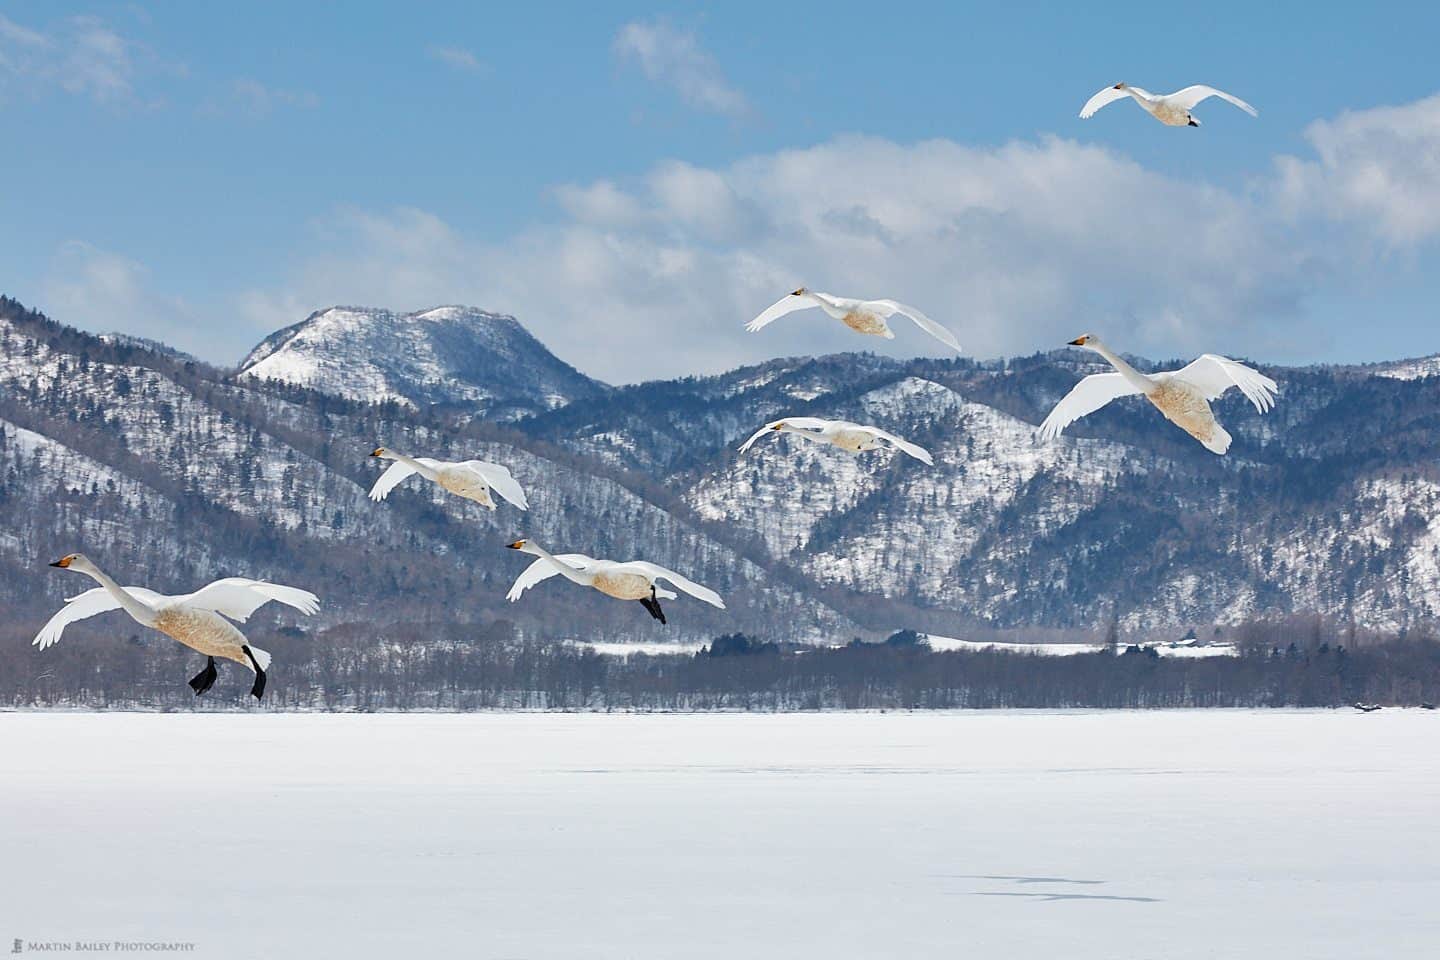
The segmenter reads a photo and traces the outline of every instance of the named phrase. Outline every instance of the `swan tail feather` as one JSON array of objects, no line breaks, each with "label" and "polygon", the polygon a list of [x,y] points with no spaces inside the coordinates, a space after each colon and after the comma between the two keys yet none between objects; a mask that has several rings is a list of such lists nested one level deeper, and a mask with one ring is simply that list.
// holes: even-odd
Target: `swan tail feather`
[{"label": "swan tail feather", "polygon": [[1208,440],[1202,442],[1205,447],[1217,455],[1224,455],[1232,444],[1232,436],[1221,426],[1217,423]]}]

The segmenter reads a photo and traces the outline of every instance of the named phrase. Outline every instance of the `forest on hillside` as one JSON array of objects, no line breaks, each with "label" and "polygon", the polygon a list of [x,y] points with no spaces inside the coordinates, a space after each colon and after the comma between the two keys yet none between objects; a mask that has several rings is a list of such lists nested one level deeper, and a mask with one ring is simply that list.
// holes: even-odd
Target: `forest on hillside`
[{"label": "forest on hillside", "polygon": [[815,649],[785,645],[735,634],[722,635],[697,653],[602,655],[589,646],[523,639],[508,620],[479,626],[444,623],[397,625],[382,629],[352,623],[308,633],[292,627],[251,631],[254,642],[275,654],[266,699],[257,705],[248,695],[250,673],[237,665],[223,662],[217,686],[203,698],[195,698],[185,682],[204,660],[170,640],[127,625],[118,635],[74,635],[41,654],[29,646],[29,634],[10,624],[0,634],[0,705],[12,708],[83,708],[145,710],[322,710],[326,711],[535,709],[558,710],[783,711],[837,709],[1289,707],[1339,707],[1361,702],[1401,707],[1440,702],[1440,638],[1423,632],[1376,636],[1306,618],[1243,625],[1232,633],[1239,657],[1171,658],[1118,640],[1114,649],[1065,657],[998,651],[935,651],[915,633],[903,630],[884,641]]},{"label": "forest on hillside", "polygon": [[[523,640],[679,640],[692,644],[731,632],[823,646],[858,634],[874,642],[905,626],[945,636],[1087,634],[1117,613],[1127,630],[1163,636],[1217,622],[1310,613],[1387,629],[1440,623],[1440,467],[1440,377],[1394,378],[1367,368],[1266,368],[1282,382],[1282,403],[1263,418],[1236,396],[1218,404],[1237,441],[1231,457],[1216,458],[1136,404],[1107,408],[1051,444],[1032,436],[1046,408],[1091,366],[1071,350],[993,363],[961,359],[899,361],[863,354],[785,358],[715,376],[634,385],[521,419],[497,423],[459,401],[414,409],[392,401],[368,403],[278,383],[253,381],[133,338],[95,337],[0,296],[0,601],[37,626],[78,586],[43,565],[66,551],[84,551],[123,582],[179,594],[220,576],[247,575],[314,589],[325,603],[314,627],[455,619],[464,630],[507,618]],[[511,605],[504,594],[521,566],[501,545],[522,535],[559,550],[661,563],[722,593],[725,611],[694,604],[664,630],[557,584]],[[487,510],[411,481],[378,505],[364,496],[380,470],[366,455],[378,444],[447,459],[483,458],[506,464],[530,494],[532,510]],[[740,456],[734,447],[759,424],[781,415],[861,416],[928,446],[934,467],[877,453],[862,459],[776,440]],[[1380,433],[1363,426],[1376,408],[1393,427]]]}]

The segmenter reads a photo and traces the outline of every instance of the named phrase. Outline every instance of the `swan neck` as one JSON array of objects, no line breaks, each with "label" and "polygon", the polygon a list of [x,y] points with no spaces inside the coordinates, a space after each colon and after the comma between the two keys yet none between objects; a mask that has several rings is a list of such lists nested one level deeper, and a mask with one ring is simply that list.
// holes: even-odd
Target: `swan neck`
[{"label": "swan neck", "polygon": [[526,546],[530,549],[526,552],[531,552],[538,556],[547,560],[558,569],[561,574],[571,581],[584,585],[590,585],[591,580],[569,564],[555,557],[542,547],[532,541]]},{"label": "swan neck", "polygon": [[413,458],[407,455],[391,451],[394,459],[407,465],[427,479],[434,480],[437,476],[436,471]]},{"label": "swan neck", "polygon": [[826,314],[835,319],[843,319],[849,311],[841,305],[835,297],[825,294],[809,291],[808,295],[813,298],[815,302]]},{"label": "swan neck", "polygon": [[1097,342],[1092,348],[1100,354],[1133,386],[1141,392],[1149,395],[1157,386],[1152,379],[1141,373],[1102,343]]},{"label": "swan neck", "polygon": [[147,626],[153,625],[156,613],[152,608],[128,592],[115,581],[97,567],[83,571],[96,581],[109,593],[116,598],[122,608],[137,621]]},{"label": "swan neck", "polygon": [[817,440],[821,439],[819,432],[801,428],[785,423],[780,427],[780,432],[794,434],[812,440]]}]

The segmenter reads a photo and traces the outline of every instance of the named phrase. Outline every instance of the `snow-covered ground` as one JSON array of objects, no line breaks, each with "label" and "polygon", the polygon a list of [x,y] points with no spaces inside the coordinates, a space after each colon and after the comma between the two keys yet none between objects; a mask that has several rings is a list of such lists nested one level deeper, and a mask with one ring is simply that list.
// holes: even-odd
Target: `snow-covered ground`
[{"label": "snow-covered ground", "polygon": [[[966,650],[971,651],[989,650],[1022,654],[1052,656],[1066,656],[1101,652],[1106,648],[1106,644],[1080,643],[1028,643],[977,641],[930,635],[925,638],[932,649],[940,651]],[[1144,643],[1143,647],[1154,650],[1160,656],[1187,658],[1224,657],[1238,656],[1238,649],[1232,644]]]},{"label": "snow-covered ground", "polygon": [[692,655],[706,645],[698,642],[654,642],[638,641],[616,642],[600,642],[573,640],[568,640],[567,643],[578,648],[588,647],[601,656],[614,656],[625,658],[637,654],[644,654],[652,656],[681,655]]},{"label": "snow-covered ground", "polygon": [[763,958],[1345,958],[1430,956],[1440,938],[1440,713],[1388,710],[1366,715],[1348,711],[710,715],[174,715],[0,714],[0,940],[193,942],[192,957]]}]

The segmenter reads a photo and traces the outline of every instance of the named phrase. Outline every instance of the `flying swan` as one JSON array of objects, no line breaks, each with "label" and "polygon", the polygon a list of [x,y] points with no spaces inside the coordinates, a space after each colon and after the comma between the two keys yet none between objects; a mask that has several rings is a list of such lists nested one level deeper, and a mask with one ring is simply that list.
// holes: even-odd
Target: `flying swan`
[{"label": "flying swan", "polygon": [[882,440],[928,465],[933,465],[933,458],[927,450],[888,432],[872,426],[866,426],[842,420],[827,420],[810,417],[789,417],[769,423],[756,432],[738,448],[743,454],[760,438],[770,433],[790,433],[813,441],[829,443],[853,454],[878,448]]},{"label": "flying swan", "polygon": [[254,670],[255,677],[251,692],[258,700],[263,696],[271,654],[252,645],[226,617],[242,623],[259,607],[272,600],[287,604],[308,615],[319,611],[319,600],[313,593],[292,587],[236,577],[217,580],[188,595],[168,596],[140,587],[121,587],[81,553],[67,555],[49,565],[85,574],[102,585],[67,599],[67,604],[47,622],[31,644],[43,650],[57,643],[68,624],[120,608],[142,625],[150,627],[207,656],[206,668],[188,681],[197,696],[206,692],[217,679],[216,657],[232,660]]},{"label": "flying swan", "polygon": [[507,601],[516,602],[525,590],[558,574],[580,585],[591,587],[608,596],[624,600],[638,600],[652,616],[663,624],[667,622],[659,603],[659,599],[675,599],[678,594],[656,586],[656,580],[664,579],[690,595],[720,609],[726,608],[722,598],[715,592],[663,567],[643,561],[620,562],[594,559],[582,554],[553,555],[532,541],[523,539],[507,544],[508,548],[539,557],[519,575],[507,594]]},{"label": "flying swan", "polygon": [[1083,378],[1056,405],[1039,428],[1040,438],[1047,440],[1055,438],[1068,424],[1099,409],[1118,397],[1142,394],[1168,419],[1191,435],[1213,453],[1224,455],[1232,442],[1231,436],[1216,420],[1208,403],[1232,387],[1238,387],[1262,414],[1273,407],[1278,386],[1272,379],[1245,365],[1214,354],[1205,354],[1180,370],[1147,375],[1136,370],[1093,335],[1087,334],[1069,343],[1099,353],[1115,367],[1117,372],[1096,374]]},{"label": "flying swan", "polygon": [[958,352],[962,349],[954,335],[946,328],[932,320],[918,310],[892,300],[865,301],[808,290],[802,287],[785,296],[748,323],[745,329],[750,332],[757,332],[777,319],[789,313],[818,306],[829,315],[859,333],[893,339],[894,335],[885,321],[896,314],[907,316],[923,330]]},{"label": "flying swan", "polygon": [[504,466],[480,460],[456,462],[441,461],[428,458],[414,458],[379,446],[371,453],[371,457],[395,461],[377,480],[369,492],[369,498],[377,502],[386,498],[393,488],[408,477],[417,473],[453,494],[474,501],[491,510],[497,509],[491,491],[523,510],[528,510],[528,503],[523,489]]},{"label": "flying swan", "polygon": [[1193,85],[1167,95],[1153,94],[1143,89],[1123,83],[1117,83],[1098,92],[1087,101],[1079,115],[1081,119],[1088,119],[1107,104],[1128,96],[1159,121],[1169,126],[1201,126],[1189,112],[1198,104],[1211,97],[1218,97],[1240,108],[1255,118],[1259,113],[1248,103],[1234,96],[1207,85]]}]

